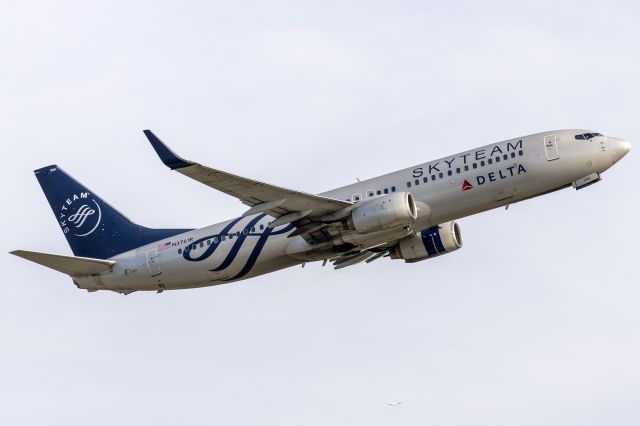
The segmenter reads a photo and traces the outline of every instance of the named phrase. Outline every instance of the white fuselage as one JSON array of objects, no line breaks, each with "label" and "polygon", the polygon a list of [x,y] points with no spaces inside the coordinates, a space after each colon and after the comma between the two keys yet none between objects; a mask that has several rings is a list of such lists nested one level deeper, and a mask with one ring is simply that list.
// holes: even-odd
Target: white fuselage
[{"label": "white fuselage", "polygon": [[[418,216],[411,230],[403,229],[387,231],[366,236],[347,234],[338,237],[334,244],[342,241],[363,249],[400,238],[428,227],[527,199],[569,186],[579,179],[594,173],[601,174],[621,158],[618,139],[601,136],[586,140],[576,140],[574,136],[587,130],[562,130],[531,135],[489,145],[339,188],[320,194],[327,197],[356,202],[393,192],[411,192],[418,206]],[[267,226],[274,218],[262,214],[237,218],[162,240],[115,256],[116,265],[113,270],[97,276],[73,278],[79,287],[91,290],[104,289],[120,291],[180,289],[220,284],[253,277],[309,261],[331,258],[340,254],[314,249],[301,236],[287,237],[294,229],[292,225],[283,225],[271,229]]]}]

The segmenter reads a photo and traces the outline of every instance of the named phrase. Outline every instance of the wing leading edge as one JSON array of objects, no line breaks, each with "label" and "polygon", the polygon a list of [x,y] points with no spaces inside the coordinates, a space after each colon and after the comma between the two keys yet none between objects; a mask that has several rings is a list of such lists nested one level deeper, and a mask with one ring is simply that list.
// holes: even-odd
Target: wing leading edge
[{"label": "wing leading edge", "polygon": [[352,206],[350,202],[315,195],[277,186],[251,179],[246,178],[183,159],[175,153],[166,145],[150,130],[144,130],[144,133],[161,160],[167,167],[206,185],[239,199],[242,203],[251,207],[244,215],[266,213],[277,219],[272,226],[293,222],[298,222],[306,217],[310,222]]}]

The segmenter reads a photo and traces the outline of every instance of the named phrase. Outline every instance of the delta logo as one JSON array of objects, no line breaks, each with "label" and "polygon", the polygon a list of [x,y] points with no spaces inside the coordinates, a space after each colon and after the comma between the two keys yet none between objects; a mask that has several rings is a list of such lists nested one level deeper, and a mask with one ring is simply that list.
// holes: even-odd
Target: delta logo
[{"label": "delta logo", "polygon": [[473,187],[473,186],[469,181],[465,179],[462,185],[461,189],[462,191],[466,191],[472,189]]}]

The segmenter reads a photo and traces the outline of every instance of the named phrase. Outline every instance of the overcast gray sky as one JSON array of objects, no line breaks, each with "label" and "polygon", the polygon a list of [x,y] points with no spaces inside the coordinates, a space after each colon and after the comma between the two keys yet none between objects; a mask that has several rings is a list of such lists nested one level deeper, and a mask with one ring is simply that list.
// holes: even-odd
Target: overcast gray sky
[{"label": "overcast gray sky", "polygon": [[[242,175],[314,193],[507,138],[559,128],[588,128],[639,143],[640,7],[633,1],[334,2],[62,1],[51,2],[0,0],[0,110],[2,253],[17,248],[71,254],[31,170],[55,162],[137,222],[151,227],[200,227],[239,215],[244,207],[234,199],[165,169],[140,131],[149,127],[185,157]],[[640,314],[637,152],[633,152],[604,176],[603,182],[579,192],[569,190],[461,220],[466,247],[448,256],[411,265],[387,259],[338,271],[312,264],[225,286],[176,292],[120,294],[78,291],[67,277],[6,254],[0,256],[0,423],[15,425],[420,425],[637,425],[640,421]]]}]

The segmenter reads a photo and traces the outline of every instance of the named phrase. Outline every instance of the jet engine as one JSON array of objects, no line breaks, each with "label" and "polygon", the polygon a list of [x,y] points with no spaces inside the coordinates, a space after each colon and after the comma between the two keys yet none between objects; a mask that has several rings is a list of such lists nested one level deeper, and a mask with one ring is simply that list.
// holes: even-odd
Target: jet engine
[{"label": "jet engine", "polygon": [[390,257],[393,259],[402,259],[410,263],[419,261],[434,257],[457,250],[462,247],[463,240],[459,225],[455,221],[451,221],[425,229],[416,234],[408,236],[400,240],[397,245],[390,249]]},{"label": "jet engine", "polygon": [[351,214],[346,220],[345,225],[347,229],[355,230],[358,233],[362,234],[409,226],[417,217],[417,209],[415,201],[410,192],[399,192],[398,193],[386,194],[369,200],[365,200],[352,210]]}]

